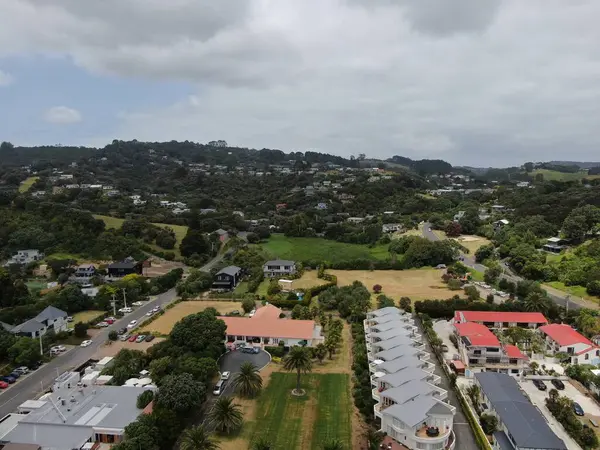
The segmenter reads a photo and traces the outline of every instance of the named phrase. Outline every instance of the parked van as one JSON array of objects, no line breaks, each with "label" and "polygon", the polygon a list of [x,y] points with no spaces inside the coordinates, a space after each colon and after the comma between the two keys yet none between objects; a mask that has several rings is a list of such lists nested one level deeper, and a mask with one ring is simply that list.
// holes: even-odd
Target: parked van
[{"label": "parked van", "polygon": [[217,396],[221,395],[222,392],[225,386],[226,380],[219,380],[216,384],[213,390],[213,394]]}]

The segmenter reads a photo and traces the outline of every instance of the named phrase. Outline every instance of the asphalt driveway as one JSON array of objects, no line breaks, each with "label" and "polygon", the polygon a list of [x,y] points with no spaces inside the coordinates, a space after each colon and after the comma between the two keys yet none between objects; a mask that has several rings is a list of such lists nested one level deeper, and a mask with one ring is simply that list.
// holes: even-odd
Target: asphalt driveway
[{"label": "asphalt driveway", "polygon": [[[270,355],[262,349],[258,354],[244,353],[239,350],[233,350],[235,351],[230,351],[222,356],[219,361],[220,371],[223,372],[227,371],[231,372],[230,381],[240,369],[241,365],[246,362],[250,362],[256,366],[260,370],[270,362]],[[223,390],[223,395],[233,395],[232,383],[228,382]]]}]

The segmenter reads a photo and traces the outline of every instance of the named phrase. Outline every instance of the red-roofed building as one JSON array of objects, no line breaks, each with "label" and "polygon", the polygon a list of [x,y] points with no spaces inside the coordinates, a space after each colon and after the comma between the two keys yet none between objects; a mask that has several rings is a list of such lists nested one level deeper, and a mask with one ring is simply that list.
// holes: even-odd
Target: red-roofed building
[{"label": "red-roofed building", "polygon": [[550,324],[539,328],[545,338],[546,346],[546,350],[551,353],[562,352],[569,355],[571,364],[591,364],[596,365],[600,363],[600,348],[567,324]]},{"label": "red-roofed building", "polygon": [[282,311],[273,305],[268,305],[258,309],[252,318],[223,316],[219,317],[227,325],[226,336],[228,344],[242,343],[270,345],[278,345],[282,340],[285,346],[304,345],[311,347],[325,340],[321,334],[321,327],[312,320],[295,320],[279,317]]},{"label": "red-roofed building", "polygon": [[454,326],[459,348],[460,356],[465,365],[465,376],[471,377],[478,372],[491,371],[505,373],[514,376],[518,376],[522,375],[526,365],[527,357],[516,346],[510,345],[502,345],[497,337],[483,324],[472,322],[467,322],[463,323],[455,323]]},{"label": "red-roofed building", "polygon": [[548,320],[540,312],[511,312],[489,311],[455,311],[454,323],[474,322],[484,325],[489,328],[498,329],[516,327],[535,329],[541,326],[548,324]]}]

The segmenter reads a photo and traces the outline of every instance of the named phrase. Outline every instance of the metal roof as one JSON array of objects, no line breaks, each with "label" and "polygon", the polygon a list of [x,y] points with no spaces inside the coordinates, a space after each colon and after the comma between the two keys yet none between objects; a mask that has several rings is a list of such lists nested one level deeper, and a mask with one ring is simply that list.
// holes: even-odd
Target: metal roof
[{"label": "metal roof", "polygon": [[67,313],[53,306],[48,306],[36,316],[36,320],[40,321],[49,320],[54,320],[60,318],[67,318]]},{"label": "metal roof", "polygon": [[398,404],[403,404],[413,400],[418,397],[426,396],[427,397],[438,391],[434,386],[426,382],[418,380],[412,380],[403,385],[382,391],[379,396],[388,398]]},{"label": "metal roof", "polygon": [[410,402],[410,406],[398,404],[390,406],[382,411],[382,415],[390,416],[401,421],[412,428],[426,421],[429,413],[454,415],[454,411],[451,406],[444,403],[429,396],[420,396]]},{"label": "metal roof", "polygon": [[372,344],[373,347],[378,347],[383,351],[402,346],[414,346],[418,343],[410,337],[406,335],[400,335],[386,340],[377,342]]},{"label": "metal roof", "polygon": [[383,351],[379,352],[374,355],[376,358],[381,359],[385,361],[391,361],[400,358],[415,356],[421,353],[425,353],[423,351],[409,346],[400,346],[396,347]]},{"label": "metal roof", "polygon": [[217,272],[217,275],[222,274],[226,274],[231,276],[235,276],[236,275],[241,271],[241,267],[231,265],[224,268]]},{"label": "metal roof", "polygon": [[405,384],[413,380],[424,380],[428,378],[433,376],[433,375],[419,368],[413,367],[409,367],[394,373],[386,374],[378,378],[377,381],[386,382],[384,383],[388,384],[393,387],[397,387]]},{"label": "metal roof", "polygon": [[506,427],[518,447],[545,450],[568,450],[564,442],[555,435],[538,409],[525,397],[514,378],[506,374],[490,372],[476,373],[475,377],[480,385],[482,393],[488,398],[494,410]]},{"label": "metal roof", "polygon": [[14,333],[34,333],[40,331],[46,327],[46,326],[34,318],[27,321],[14,327],[10,331]]},{"label": "metal roof", "polygon": [[266,266],[291,266],[295,265],[295,261],[287,260],[270,260],[272,261],[268,261],[263,265]]},{"label": "metal roof", "polygon": [[370,311],[369,314],[374,316],[375,317],[379,317],[390,314],[402,315],[403,311],[399,308],[393,307],[389,307],[381,308],[376,310]]}]

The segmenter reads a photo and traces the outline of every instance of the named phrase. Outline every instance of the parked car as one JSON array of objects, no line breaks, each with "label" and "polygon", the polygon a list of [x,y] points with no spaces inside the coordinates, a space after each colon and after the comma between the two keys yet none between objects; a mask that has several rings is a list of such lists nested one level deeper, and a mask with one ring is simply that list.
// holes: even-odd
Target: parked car
[{"label": "parked car", "polygon": [[153,315],[155,313],[152,311],[150,311],[146,313],[146,317],[147,315],[148,317]]},{"label": "parked car", "polygon": [[16,379],[17,379],[22,375],[19,373],[14,371],[12,372],[8,375],[8,376],[12,377]]},{"label": "parked car", "polygon": [[155,336],[151,334],[150,334],[146,336],[145,339],[146,342],[150,342],[154,340],[155,338]]},{"label": "parked car", "polygon": [[547,390],[547,386],[546,385],[543,381],[538,379],[535,379],[534,378],[533,383],[540,391],[544,391]]},{"label": "parked car", "polygon": [[118,334],[121,335],[126,334],[127,332],[127,328],[125,327],[118,329]]},{"label": "parked car", "polygon": [[73,322],[74,320],[75,319],[71,316],[68,316],[66,320],[68,321],[66,322]]},{"label": "parked car", "polygon": [[219,380],[216,384],[213,390],[213,395],[217,395],[215,396],[221,395],[222,392],[225,386],[226,382],[225,380]]},{"label": "parked car", "polygon": [[43,365],[43,363],[42,361],[39,361],[32,363],[29,367],[30,370],[36,370]]},{"label": "parked car", "polygon": [[137,320],[132,320],[127,326],[127,328],[132,329],[130,328],[134,328],[137,324]]},{"label": "parked car", "polygon": [[225,371],[223,372],[222,372],[221,376],[221,380],[228,380],[231,374],[229,371]]},{"label": "parked car", "polygon": [[257,347],[244,347],[240,350],[244,353],[258,354],[260,351],[261,350]]},{"label": "parked car", "polygon": [[85,340],[79,345],[82,347],[86,347],[92,344],[92,341],[90,340]]},{"label": "parked car", "polygon": [[112,317],[109,317],[104,320],[104,322],[105,322],[110,325],[111,325],[116,322],[116,318]]},{"label": "parked car", "polygon": [[104,321],[97,323],[97,326],[104,328],[104,327],[108,327],[109,325],[110,324],[105,321]]},{"label": "parked car", "polygon": [[234,310],[229,313],[232,316],[240,316],[241,314],[239,310]]},{"label": "parked car", "polygon": [[130,337],[129,335],[125,334],[124,334],[119,337],[120,341],[128,341]]},{"label": "parked car", "polygon": [[249,316],[250,318],[254,316],[256,312],[256,309],[253,309],[249,314]]},{"label": "parked car", "polygon": [[146,337],[146,335],[138,335],[135,342],[138,343],[140,343],[144,341]]},{"label": "parked car", "polygon": [[131,335],[128,340],[130,342],[135,342],[137,338],[137,335]]},{"label": "parked car", "polygon": [[141,301],[137,301],[133,303],[132,302],[132,306],[136,306],[137,307],[145,305],[143,304],[145,303]]},{"label": "parked car", "polygon": [[119,309],[119,312],[126,314],[124,313],[130,313],[134,310],[133,309],[129,307],[126,307]]},{"label": "parked car", "polygon": [[27,374],[29,372],[29,368],[25,366],[22,366],[15,369],[14,372],[17,372],[23,374]]},{"label": "parked car", "polygon": [[552,379],[551,382],[556,389],[560,390],[564,390],[565,388],[565,387],[564,383],[560,380],[556,379]]},{"label": "parked car", "polygon": [[8,383],[4,381],[0,381],[0,389],[6,389],[9,385]]},{"label": "parked car", "polygon": [[0,377],[0,381],[7,382],[5,383],[11,384],[15,383],[16,379],[10,376],[2,376],[4,377]]},{"label": "parked car", "polygon": [[582,407],[576,402],[574,402],[573,405],[573,409],[574,413],[578,416],[584,416],[584,411]]}]

